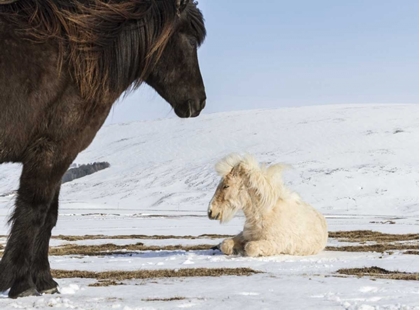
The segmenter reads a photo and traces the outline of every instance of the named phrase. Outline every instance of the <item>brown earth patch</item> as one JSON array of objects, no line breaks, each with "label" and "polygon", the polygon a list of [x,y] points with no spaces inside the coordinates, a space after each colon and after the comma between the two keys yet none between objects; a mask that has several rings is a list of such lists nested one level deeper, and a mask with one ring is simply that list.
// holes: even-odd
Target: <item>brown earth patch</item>
[{"label": "brown earth patch", "polygon": [[336,272],[341,275],[363,277],[367,276],[368,277],[383,279],[402,280],[408,280],[419,281],[419,273],[414,273],[395,271],[391,271],[378,267],[374,266],[372,267],[356,268],[344,269],[340,269]]}]

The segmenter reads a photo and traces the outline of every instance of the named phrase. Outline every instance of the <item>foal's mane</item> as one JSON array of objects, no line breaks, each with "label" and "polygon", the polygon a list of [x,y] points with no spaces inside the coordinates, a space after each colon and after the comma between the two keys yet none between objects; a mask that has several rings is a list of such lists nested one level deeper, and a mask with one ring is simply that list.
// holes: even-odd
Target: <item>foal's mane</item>
[{"label": "foal's mane", "polygon": [[261,208],[274,206],[277,199],[286,199],[290,197],[290,192],[284,185],[282,178],[282,171],[288,166],[284,164],[275,164],[270,166],[264,165],[260,165],[252,155],[247,154],[243,156],[233,153],[220,160],[216,165],[216,170],[220,176],[225,177],[231,173],[236,174],[244,180],[244,185],[254,193],[257,195],[259,205],[253,207],[261,207]]},{"label": "foal's mane", "polygon": [[128,89],[133,89],[138,87],[160,57],[170,37],[182,19],[186,19],[190,25],[191,30],[200,44],[204,40],[205,32],[203,18],[195,3],[189,1],[183,13],[178,14],[175,0],[20,0],[15,3],[7,5],[0,5],[0,17],[15,25],[17,30],[27,38],[37,43],[51,42],[58,43],[59,59],[58,67],[60,72],[64,62],[68,62],[70,66],[70,73],[78,85],[83,98],[90,100],[99,100],[110,94],[120,94]]}]

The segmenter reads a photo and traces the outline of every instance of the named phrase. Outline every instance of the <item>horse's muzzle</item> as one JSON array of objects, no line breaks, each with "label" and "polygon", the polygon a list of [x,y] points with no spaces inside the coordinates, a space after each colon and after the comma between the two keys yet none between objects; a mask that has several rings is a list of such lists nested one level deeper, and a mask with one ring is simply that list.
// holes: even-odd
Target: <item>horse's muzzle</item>
[{"label": "horse's muzzle", "polygon": [[188,101],[185,105],[177,107],[174,110],[177,116],[181,118],[184,118],[197,117],[204,108],[206,104],[206,97],[203,98],[198,100],[188,100]]}]

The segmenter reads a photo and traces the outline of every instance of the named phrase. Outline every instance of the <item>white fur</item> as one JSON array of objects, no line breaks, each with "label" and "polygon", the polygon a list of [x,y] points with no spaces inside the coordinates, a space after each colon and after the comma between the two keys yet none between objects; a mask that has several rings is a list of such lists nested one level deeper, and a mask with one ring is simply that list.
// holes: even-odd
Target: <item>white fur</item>
[{"label": "white fur", "polygon": [[[280,174],[286,166],[282,164],[278,164],[270,166],[259,165],[255,158],[250,155],[241,156],[237,154],[232,154],[221,160],[216,166],[216,170],[223,178],[209,206],[209,214],[221,214],[216,218],[223,222],[229,221],[240,208],[244,212],[246,219],[244,230],[236,237],[224,240],[219,247],[226,254],[243,253],[249,256],[266,256],[282,254],[299,255],[311,255],[322,251],[326,246],[328,235],[327,226],[324,216],[308,204],[303,201],[297,193],[292,192],[285,187]],[[236,194],[233,198],[223,192],[223,183],[228,175],[230,184]],[[234,175],[235,168],[240,172]]]},{"label": "white fur", "polygon": [[232,153],[224,158],[216,164],[215,168],[217,173],[222,177],[224,177],[228,174],[230,173],[234,166],[236,166],[241,160],[242,162],[242,158],[239,154],[235,153]]}]

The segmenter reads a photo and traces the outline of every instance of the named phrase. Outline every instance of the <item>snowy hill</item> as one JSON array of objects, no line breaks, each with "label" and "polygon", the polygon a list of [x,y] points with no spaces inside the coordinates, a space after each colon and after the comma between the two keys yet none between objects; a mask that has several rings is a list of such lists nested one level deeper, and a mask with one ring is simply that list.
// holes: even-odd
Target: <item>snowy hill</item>
[{"label": "snowy hill", "polygon": [[[286,173],[286,181],[308,201],[321,211],[328,214],[412,215],[418,216],[418,160],[419,156],[418,105],[338,105],[222,113],[202,116],[196,119],[169,119],[107,126],[100,131],[91,146],[74,161],[79,165],[97,161],[106,161],[112,164],[110,168],[63,185],[62,202],[77,202],[103,204],[141,210],[182,210],[204,212],[219,179],[213,169],[216,161],[231,152],[248,152],[254,154],[262,162],[284,162],[292,165],[295,169]],[[0,195],[17,188],[18,173],[16,166],[4,165],[0,167]]]},{"label": "snowy hill", "polygon": [[[419,126],[417,105],[339,105],[222,113],[187,120],[171,119],[107,126],[100,131],[91,146],[75,160],[75,165],[107,161],[111,167],[62,185],[60,215],[50,243],[50,268],[70,272],[57,280],[61,288],[61,295],[22,298],[16,301],[7,299],[7,292],[0,292],[0,309],[61,307],[76,309],[173,309],[177,308],[216,309],[223,303],[223,309],[402,309],[418,309],[418,226]],[[256,258],[224,255],[210,248],[224,240],[222,234],[234,235],[242,230],[244,220],[240,215],[225,225],[207,219],[206,210],[219,179],[214,170],[214,163],[231,152],[250,152],[263,162],[283,162],[294,166],[285,175],[286,182],[307,201],[326,215],[330,236],[327,249],[317,255],[306,257],[284,255]],[[7,217],[11,212],[20,170],[19,165],[0,165],[0,253],[7,241]],[[223,267],[231,271],[245,266],[261,273],[248,276],[227,275],[208,278],[198,273],[190,277],[160,278],[155,275],[164,268],[174,273],[189,268],[192,274],[201,268],[208,271]],[[389,278],[355,277],[355,270],[347,276],[337,273],[344,268],[357,268],[371,267],[375,270],[406,272],[417,281]],[[126,279],[95,280],[95,275],[81,277],[82,271],[129,273]],[[145,279],[131,275],[146,271],[156,274]],[[94,255],[86,256],[87,248],[98,250]],[[389,241],[380,241],[377,231],[387,233],[379,236]],[[74,252],[58,254],[68,248]]]}]

